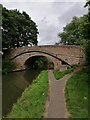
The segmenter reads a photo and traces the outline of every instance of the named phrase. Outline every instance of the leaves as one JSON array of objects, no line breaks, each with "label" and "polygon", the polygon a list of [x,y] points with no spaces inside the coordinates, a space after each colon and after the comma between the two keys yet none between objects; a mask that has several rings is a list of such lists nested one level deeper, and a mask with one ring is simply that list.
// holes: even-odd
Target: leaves
[{"label": "leaves", "polygon": [[3,38],[2,41],[3,49],[5,48],[9,49],[10,48],[20,47],[28,45],[28,44],[33,45],[37,45],[38,42],[37,39],[38,30],[35,22],[31,20],[31,16],[30,18],[29,15],[25,12],[20,13],[17,9],[13,10],[7,10],[6,8],[2,8],[2,20],[3,24],[2,28],[3,26],[2,37]]},{"label": "leaves", "polygon": [[61,39],[60,43],[67,44],[82,45],[84,45],[85,41],[87,42],[88,36],[88,28],[89,30],[88,25],[88,15],[85,15],[79,18],[77,17],[73,17],[72,21],[64,27],[64,31],[62,33],[58,33],[60,34],[58,35]]}]

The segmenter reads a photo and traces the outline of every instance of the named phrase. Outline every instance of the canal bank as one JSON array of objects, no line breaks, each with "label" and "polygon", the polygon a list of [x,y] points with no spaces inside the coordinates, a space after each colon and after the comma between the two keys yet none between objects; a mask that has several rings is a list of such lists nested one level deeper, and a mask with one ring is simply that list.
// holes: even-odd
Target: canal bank
[{"label": "canal bank", "polygon": [[2,112],[3,116],[6,116],[11,110],[14,103],[16,103],[17,99],[21,96],[22,92],[30,85],[31,85],[32,81],[39,75],[40,71],[32,70],[29,70],[25,71],[21,71],[9,73],[5,75],[2,75]]},{"label": "canal bank", "polygon": [[7,117],[10,118],[36,118],[34,117],[39,118],[41,118],[43,114],[45,105],[46,98],[48,94],[48,72],[44,70],[44,71],[41,72],[37,78],[33,80],[31,85],[29,85],[29,87],[25,89],[25,90],[22,94],[21,96],[13,106],[13,107],[11,111],[8,115]]}]

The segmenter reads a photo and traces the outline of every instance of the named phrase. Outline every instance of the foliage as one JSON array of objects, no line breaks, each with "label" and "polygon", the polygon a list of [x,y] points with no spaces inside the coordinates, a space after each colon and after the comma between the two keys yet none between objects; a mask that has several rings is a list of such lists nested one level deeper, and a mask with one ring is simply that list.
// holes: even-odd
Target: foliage
[{"label": "foliage", "polygon": [[46,57],[42,57],[38,58],[35,62],[34,66],[37,70],[37,68],[42,69],[47,69],[48,61]]},{"label": "foliage", "polygon": [[47,67],[48,61],[46,57],[40,56],[33,56],[35,57],[31,57],[31,58],[27,60],[25,64],[26,68],[31,69],[47,69]]},{"label": "foliage", "polygon": [[83,47],[85,49],[86,53],[86,58],[88,66],[90,66],[90,56],[89,58],[90,54],[90,0],[87,0],[87,1],[84,7],[87,7],[88,5],[88,14],[84,15],[83,16],[78,18],[79,17],[73,17],[72,21],[63,28],[63,32],[58,34],[58,35],[61,39],[60,43],[66,44],[79,45]]},{"label": "foliage", "polygon": [[14,61],[13,63],[10,59],[6,58],[8,59],[2,59],[2,72],[3,74],[7,74],[7,72],[10,72],[15,69],[15,66],[16,68]]},{"label": "foliage", "polygon": [[88,118],[88,82],[87,84],[88,78],[88,74],[86,69],[84,69],[76,73],[67,81],[65,91],[65,95],[67,106],[67,108],[71,116],[69,117],[74,118]]},{"label": "foliage", "polygon": [[88,42],[88,44],[86,48],[86,61],[90,72],[90,42]]},{"label": "foliage", "polygon": [[45,103],[48,93],[48,72],[46,71],[42,71],[40,74],[32,83],[23,93],[21,97],[13,107],[11,112],[10,113],[7,117],[10,118],[41,118],[43,114],[44,111]]},{"label": "foliage", "polygon": [[58,35],[61,39],[60,43],[66,44],[77,45],[84,45],[84,47],[87,43],[87,37],[88,37],[86,33],[89,31],[87,31],[88,25],[88,15],[85,15],[79,18],[77,17],[73,17],[72,21],[63,28],[64,31],[63,32],[58,34]]},{"label": "foliage", "polygon": [[30,45],[37,45],[38,41],[37,40],[37,36],[38,32],[36,24],[26,12],[24,12],[20,13],[17,9],[13,10],[9,10],[4,7],[2,7],[2,23],[3,21],[2,28],[2,45],[3,49],[5,48],[9,49],[10,48],[21,47],[29,44]]},{"label": "foliage", "polygon": [[70,73],[73,72],[74,68],[68,68],[68,69],[64,71],[56,70],[53,72],[56,79],[57,80],[61,78],[65,75]]},{"label": "foliage", "polygon": [[[89,71],[90,69],[90,0],[87,0],[87,1],[84,7],[87,7],[88,5],[88,22],[87,33],[85,33],[83,34],[87,34],[88,42],[88,43],[86,47],[86,58],[87,64],[89,67]],[[84,36],[85,38],[85,35]]]},{"label": "foliage", "polygon": [[86,47],[86,52],[85,50],[86,54],[86,61],[88,66],[90,67],[90,41],[89,41]]},{"label": "foliage", "polygon": [[87,1],[84,7],[88,7],[86,6],[90,5],[90,0],[85,0]]},{"label": "foliage", "polygon": [[31,58],[27,60],[25,64],[26,68],[31,69],[35,69],[44,70],[48,68],[48,66],[51,66],[49,67],[53,69],[54,68],[54,64],[53,66],[52,61],[50,61],[47,57],[41,56],[35,56],[31,57]]}]

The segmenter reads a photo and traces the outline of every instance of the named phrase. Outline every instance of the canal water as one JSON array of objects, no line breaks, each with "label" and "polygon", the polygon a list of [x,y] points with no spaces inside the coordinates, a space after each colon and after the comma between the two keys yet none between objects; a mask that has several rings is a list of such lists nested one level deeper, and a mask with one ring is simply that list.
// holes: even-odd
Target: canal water
[{"label": "canal water", "polygon": [[5,116],[9,113],[12,108],[13,104],[17,102],[17,100],[22,94],[22,93],[25,89],[26,88],[30,85],[35,78],[39,75],[40,71],[30,70],[26,70],[28,71],[22,71],[18,72],[8,73],[7,75],[3,75],[2,78],[2,102],[3,100],[2,105],[2,115]]}]

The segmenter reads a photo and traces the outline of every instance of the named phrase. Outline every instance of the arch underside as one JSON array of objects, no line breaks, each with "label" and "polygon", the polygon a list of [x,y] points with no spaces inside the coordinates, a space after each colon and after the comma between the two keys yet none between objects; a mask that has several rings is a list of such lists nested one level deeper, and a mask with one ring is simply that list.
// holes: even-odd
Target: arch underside
[{"label": "arch underside", "polygon": [[25,69],[25,62],[29,59],[35,56],[39,56],[42,57],[40,56],[46,57],[51,60],[54,65],[54,69],[59,69],[60,67],[61,61],[52,56],[51,56],[47,54],[34,52],[32,53],[28,53],[20,55],[19,56],[14,58],[15,59],[11,59],[16,63],[16,66],[17,70],[21,69],[19,70],[23,69],[21,70]]},{"label": "arch underside", "polygon": [[68,63],[67,59],[61,59],[64,57],[60,58],[60,56],[47,51],[33,50],[29,50],[31,51],[27,51],[21,52],[16,55],[12,58],[10,59],[12,60],[16,63],[16,67],[18,70],[22,70],[25,69],[25,65],[24,65],[26,60],[29,59],[31,58],[29,57],[39,56],[43,56],[48,58],[52,60],[50,61],[52,61],[54,65],[54,69],[60,69],[61,64],[63,63],[69,66],[73,66],[72,65]]},{"label": "arch underside", "polygon": [[43,55],[38,54],[36,55],[32,55],[26,60],[24,64],[26,67],[26,69],[49,69],[47,68],[52,69],[54,68],[54,62],[50,57]]}]

